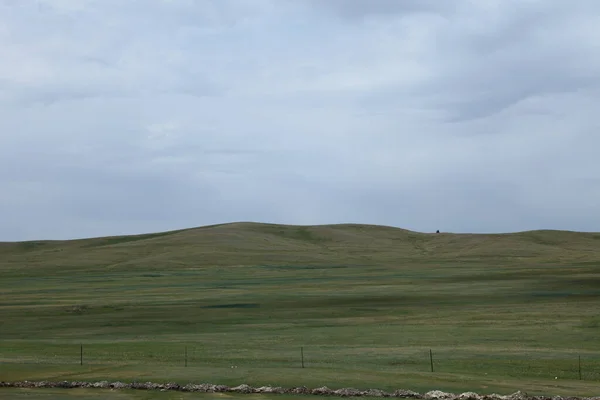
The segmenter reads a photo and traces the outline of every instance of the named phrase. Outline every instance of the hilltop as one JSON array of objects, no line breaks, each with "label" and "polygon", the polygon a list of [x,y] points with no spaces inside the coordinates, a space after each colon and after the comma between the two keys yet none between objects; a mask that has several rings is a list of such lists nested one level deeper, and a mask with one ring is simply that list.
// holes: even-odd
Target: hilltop
[{"label": "hilltop", "polygon": [[75,268],[99,268],[103,269],[136,268],[148,269],[190,266],[293,265],[392,265],[402,262],[484,261],[490,265],[512,263],[583,263],[600,261],[600,233],[588,233],[546,230],[499,234],[480,234],[422,233],[386,226],[351,224],[303,226],[241,222],[150,234],[83,239],[64,241],[37,241],[0,243],[0,268],[45,267],[59,266],[64,269]]}]

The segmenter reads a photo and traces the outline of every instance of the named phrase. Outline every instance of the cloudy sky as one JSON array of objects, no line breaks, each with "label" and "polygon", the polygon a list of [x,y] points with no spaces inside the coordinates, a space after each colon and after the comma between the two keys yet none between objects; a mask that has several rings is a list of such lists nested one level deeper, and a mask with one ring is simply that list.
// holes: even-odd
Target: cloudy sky
[{"label": "cloudy sky", "polygon": [[236,221],[252,221],[301,224],[353,222],[391,225],[419,231],[506,232],[543,228],[600,231],[600,0],[0,0],[0,240],[55,239],[150,232]]}]

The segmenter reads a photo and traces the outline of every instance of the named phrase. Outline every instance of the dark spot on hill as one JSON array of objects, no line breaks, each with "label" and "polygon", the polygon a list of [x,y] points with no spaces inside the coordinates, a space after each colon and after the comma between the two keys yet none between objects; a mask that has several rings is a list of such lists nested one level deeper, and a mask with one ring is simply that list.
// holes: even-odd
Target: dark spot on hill
[{"label": "dark spot on hill", "polygon": [[20,250],[31,251],[36,250],[47,245],[48,243],[49,242],[37,241],[28,241],[26,242],[22,242],[18,244],[18,246]]},{"label": "dark spot on hill", "polygon": [[332,241],[330,237],[323,236],[315,232],[309,227],[295,226],[296,227],[288,226],[266,225],[255,228],[261,232],[284,238],[306,242],[313,244],[320,244]]}]

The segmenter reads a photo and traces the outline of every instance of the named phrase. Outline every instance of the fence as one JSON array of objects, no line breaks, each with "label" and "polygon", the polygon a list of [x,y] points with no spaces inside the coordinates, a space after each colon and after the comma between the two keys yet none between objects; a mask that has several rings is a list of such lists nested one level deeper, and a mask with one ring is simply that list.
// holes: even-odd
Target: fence
[{"label": "fence", "polygon": [[526,377],[534,378],[600,381],[600,353],[530,350],[525,351],[475,350],[444,348],[440,349],[418,348],[397,348],[370,346],[343,347],[329,346],[270,346],[266,342],[263,348],[244,348],[244,343],[237,343],[233,346],[211,346],[200,343],[179,343],[134,341],[67,343],[12,342],[0,344],[0,362],[4,364],[37,364],[82,366],[99,365],[134,365],[139,364],[169,367],[197,368],[201,367],[258,369],[263,368],[315,368],[333,370],[362,370],[430,373],[455,373],[475,375]]}]

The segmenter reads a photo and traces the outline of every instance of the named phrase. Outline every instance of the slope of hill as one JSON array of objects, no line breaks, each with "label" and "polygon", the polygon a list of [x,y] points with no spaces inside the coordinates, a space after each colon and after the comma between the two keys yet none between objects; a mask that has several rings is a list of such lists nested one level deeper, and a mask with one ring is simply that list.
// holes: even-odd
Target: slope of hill
[{"label": "slope of hill", "polygon": [[426,262],[447,261],[486,261],[492,264],[520,262],[548,263],[595,262],[600,261],[600,234],[563,231],[534,231],[506,234],[430,234],[383,226],[348,224],[312,226],[298,226],[251,223],[233,223],[175,231],[141,235],[110,237],[65,241],[36,241],[12,243],[0,243],[0,268],[45,267],[59,266],[63,268],[147,268],[189,265],[198,266],[223,265],[329,265],[340,264],[363,265],[389,265],[410,261]]},{"label": "slope of hill", "polygon": [[[600,234],[553,231],[536,231],[507,234],[428,234],[381,226],[348,224],[315,226],[234,223],[161,233],[77,240],[0,243],[0,375],[6,380],[78,380],[205,381],[234,385],[242,382],[254,385],[408,388],[424,392],[432,389],[510,393],[519,390],[543,394],[593,395],[600,379],[600,317]],[[306,346],[308,369],[298,369],[299,347]],[[429,350],[434,349],[436,375],[430,373]],[[578,381],[577,357],[584,361],[583,381]],[[190,368],[181,367],[185,347],[189,353]],[[81,343],[84,347],[83,367],[79,365]]]}]

